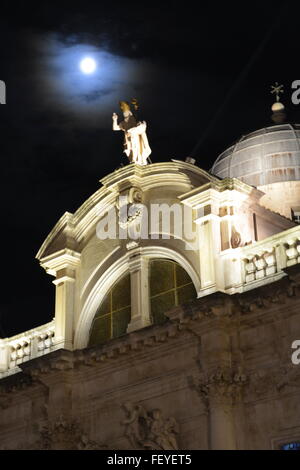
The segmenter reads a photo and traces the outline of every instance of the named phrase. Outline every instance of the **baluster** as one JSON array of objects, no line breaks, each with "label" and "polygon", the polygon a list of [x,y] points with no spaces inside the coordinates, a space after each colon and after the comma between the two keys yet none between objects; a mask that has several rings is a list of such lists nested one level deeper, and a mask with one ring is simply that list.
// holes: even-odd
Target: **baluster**
[{"label": "baluster", "polygon": [[263,255],[261,256],[257,255],[254,259],[254,263],[257,269],[256,273],[255,274],[255,279],[261,279],[265,277],[266,273],[265,269],[267,265],[267,264],[264,258],[263,259]]},{"label": "baluster", "polygon": [[277,272],[277,268],[276,261],[275,253],[274,248],[272,252],[268,252],[263,255],[267,266],[266,265],[265,271],[267,276],[273,274]]},{"label": "baluster", "polygon": [[249,258],[245,260],[245,273],[246,271],[245,279],[246,283],[255,280],[255,277],[256,267],[253,261],[253,258],[249,257]]},{"label": "baluster", "polygon": [[297,264],[298,252],[297,248],[296,247],[296,243],[297,243],[296,239],[292,239],[287,241],[288,246],[286,249],[287,262],[287,266],[291,266]]}]

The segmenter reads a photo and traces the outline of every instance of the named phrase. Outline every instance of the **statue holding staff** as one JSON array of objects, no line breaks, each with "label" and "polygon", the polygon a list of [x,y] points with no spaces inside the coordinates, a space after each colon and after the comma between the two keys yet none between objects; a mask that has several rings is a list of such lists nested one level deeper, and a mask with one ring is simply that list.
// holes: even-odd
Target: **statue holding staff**
[{"label": "statue holding staff", "polygon": [[[151,152],[146,133],[146,128],[147,126],[145,121],[140,122],[131,110],[130,105],[127,101],[120,101],[120,108],[123,113],[124,120],[118,123],[118,115],[114,112],[112,116],[113,123],[112,127],[114,131],[122,130],[124,133],[124,152],[127,156],[130,163],[135,163],[141,165],[147,165],[147,160]],[[133,98],[132,103],[136,112],[138,108],[137,101]]]}]

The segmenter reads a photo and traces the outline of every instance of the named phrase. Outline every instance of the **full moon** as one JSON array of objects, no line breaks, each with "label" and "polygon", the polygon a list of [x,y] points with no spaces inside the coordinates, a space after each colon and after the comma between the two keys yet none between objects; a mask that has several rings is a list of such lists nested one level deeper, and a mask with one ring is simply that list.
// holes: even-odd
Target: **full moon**
[{"label": "full moon", "polygon": [[86,74],[90,74],[94,72],[96,68],[96,63],[94,59],[90,57],[86,57],[80,61],[80,68],[82,72]]}]

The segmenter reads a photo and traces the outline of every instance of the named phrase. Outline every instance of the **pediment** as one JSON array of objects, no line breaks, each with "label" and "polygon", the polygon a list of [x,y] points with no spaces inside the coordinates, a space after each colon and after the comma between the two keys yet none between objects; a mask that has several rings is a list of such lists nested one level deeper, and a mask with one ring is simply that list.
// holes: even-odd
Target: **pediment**
[{"label": "pediment", "polygon": [[80,252],[85,240],[94,228],[102,213],[106,208],[115,203],[118,195],[136,187],[142,192],[148,192],[152,190],[156,192],[163,191],[173,191],[177,197],[204,185],[209,184],[217,184],[219,179],[211,175],[204,170],[192,164],[176,160],[144,166],[132,164],[119,169],[108,175],[100,180],[102,187],[81,205],[74,214],[66,212],[56,224],[44,242],[36,256],[36,258],[40,260],[56,252],[66,248]]}]

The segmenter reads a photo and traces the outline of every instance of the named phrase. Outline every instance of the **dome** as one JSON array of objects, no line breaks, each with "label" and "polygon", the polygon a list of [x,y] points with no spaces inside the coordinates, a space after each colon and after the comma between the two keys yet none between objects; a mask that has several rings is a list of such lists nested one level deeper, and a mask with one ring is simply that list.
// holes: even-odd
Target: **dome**
[{"label": "dome", "polygon": [[279,182],[300,180],[300,124],[286,124],[275,125],[261,129],[243,136],[233,145],[222,153],[215,162],[210,172],[220,178],[235,177],[253,186],[261,186]]}]

